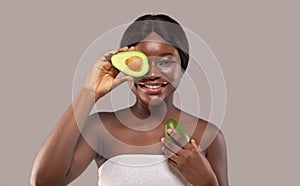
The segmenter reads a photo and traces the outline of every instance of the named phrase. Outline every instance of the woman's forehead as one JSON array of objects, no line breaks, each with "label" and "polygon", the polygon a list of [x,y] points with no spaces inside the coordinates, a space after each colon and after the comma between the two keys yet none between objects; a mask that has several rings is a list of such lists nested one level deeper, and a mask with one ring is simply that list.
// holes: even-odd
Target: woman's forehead
[{"label": "woman's forehead", "polygon": [[178,53],[177,49],[166,41],[160,36],[154,32],[153,32],[149,35],[135,46],[135,49],[143,52],[147,54],[145,55],[152,56],[160,56],[161,54],[168,53],[175,55]]}]

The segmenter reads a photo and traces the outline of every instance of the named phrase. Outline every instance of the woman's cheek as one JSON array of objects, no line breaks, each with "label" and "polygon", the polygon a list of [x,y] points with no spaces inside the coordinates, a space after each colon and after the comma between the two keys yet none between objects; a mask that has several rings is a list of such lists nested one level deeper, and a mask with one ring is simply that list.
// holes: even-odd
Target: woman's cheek
[{"label": "woman's cheek", "polygon": [[171,68],[169,69],[164,71],[164,73],[167,79],[175,89],[179,86],[180,80],[182,76],[181,67],[180,69],[176,68]]}]

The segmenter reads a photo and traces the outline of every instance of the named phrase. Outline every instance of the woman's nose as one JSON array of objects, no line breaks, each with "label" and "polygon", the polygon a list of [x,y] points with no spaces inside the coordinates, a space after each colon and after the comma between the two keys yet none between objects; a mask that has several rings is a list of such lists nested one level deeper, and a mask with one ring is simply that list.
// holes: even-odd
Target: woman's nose
[{"label": "woman's nose", "polygon": [[147,74],[147,76],[151,79],[155,79],[161,77],[161,72],[159,68],[154,60],[149,60],[149,66],[150,64],[149,69],[149,70]]}]

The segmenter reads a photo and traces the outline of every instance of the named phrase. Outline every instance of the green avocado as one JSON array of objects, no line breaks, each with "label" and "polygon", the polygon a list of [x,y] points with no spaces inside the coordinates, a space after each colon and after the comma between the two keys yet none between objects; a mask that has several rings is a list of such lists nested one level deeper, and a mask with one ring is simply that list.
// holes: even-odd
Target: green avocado
[{"label": "green avocado", "polygon": [[130,50],[128,51],[122,52],[112,55],[111,59],[112,65],[120,71],[127,75],[135,77],[139,77],[143,76],[147,74],[149,70],[149,64],[147,56],[143,53],[144,52],[134,50]]},{"label": "green avocado", "polygon": [[178,122],[173,119],[169,119],[165,124],[164,128],[164,132],[165,138],[166,138],[173,141],[173,140],[169,134],[167,133],[167,129],[171,129],[175,131],[177,133],[184,139],[188,142],[190,141],[190,138],[186,131],[178,124]]}]

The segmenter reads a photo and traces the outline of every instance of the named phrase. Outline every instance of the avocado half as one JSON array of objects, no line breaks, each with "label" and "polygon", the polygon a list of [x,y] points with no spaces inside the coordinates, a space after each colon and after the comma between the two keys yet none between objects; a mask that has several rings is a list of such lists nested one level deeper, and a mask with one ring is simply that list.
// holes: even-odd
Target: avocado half
[{"label": "avocado half", "polygon": [[131,50],[130,51],[120,52],[116,54],[112,55],[111,59],[112,65],[120,71],[127,75],[135,77],[139,77],[143,76],[147,74],[149,70],[149,64],[147,56],[142,52],[141,51]]},{"label": "avocado half", "polygon": [[175,131],[177,133],[184,139],[188,142],[190,141],[190,138],[186,131],[181,127],[177,121],[173,119],[169,119],[165,124],[164,129],[164,133],[165,139],[166,137],[169,141],[170,140],[174,141],[171,137],[167,132],[167,129],[171,129]]}]

